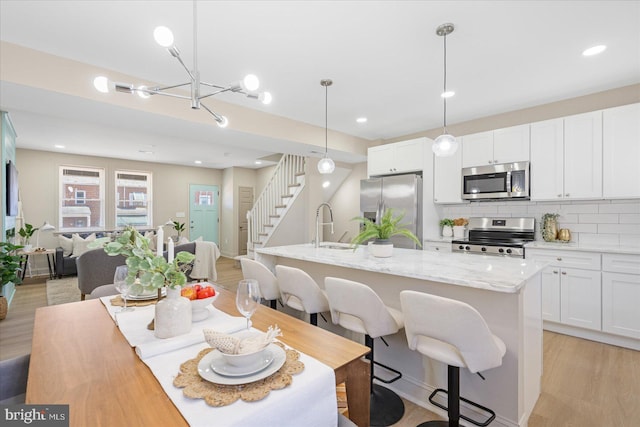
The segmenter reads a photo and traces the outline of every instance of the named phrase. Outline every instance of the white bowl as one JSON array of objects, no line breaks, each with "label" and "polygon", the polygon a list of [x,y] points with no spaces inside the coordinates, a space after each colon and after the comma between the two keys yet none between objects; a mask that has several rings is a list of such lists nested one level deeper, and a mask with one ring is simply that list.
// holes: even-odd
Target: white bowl
[{"label": "white bowl", "polygon": [[[232,366],[239,367],[244,367],[256,364],[263,356],[264,351],[268,346],[264,347],[251,353],[235,354],[226,354],[221,352],[221,354],[226,363]],[[233,336],[242,339],[254,336],[264,335],[263,333],[256,331],[252,331],[244,331],[233,334]]]},{"label": "white bowl", "polygon": [[192,321],[194,322],[203,320],[209,317],[210,311],[206,308],[215,301],[218,297],[219,293],[217,288],[213,284],[206,282],[200,284],[201,286],[206,287],[213,287],[217,293],[213,296],[208,298],[202,299],[191,300],[192,312]]}]

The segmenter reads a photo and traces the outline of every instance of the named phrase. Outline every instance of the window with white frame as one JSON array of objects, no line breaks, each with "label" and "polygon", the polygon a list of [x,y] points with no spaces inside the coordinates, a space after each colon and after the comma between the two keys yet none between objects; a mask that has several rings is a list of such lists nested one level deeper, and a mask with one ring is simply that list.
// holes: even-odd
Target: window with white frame
[{"label": "window with white frame", "polygon": [[59,166],[59,214],[58,229],[71,231],[95,228],[104,228],[104,193],[104,169],[99,168],[72,166]]},{"label": "window with white frame", "polygon": [[134,226],[135,227],[153,227],[152,214],[152,174],[148,172],[128,171],[115,171],[116,204],[115,211],[116,215],[115,220],[116,227]]}]

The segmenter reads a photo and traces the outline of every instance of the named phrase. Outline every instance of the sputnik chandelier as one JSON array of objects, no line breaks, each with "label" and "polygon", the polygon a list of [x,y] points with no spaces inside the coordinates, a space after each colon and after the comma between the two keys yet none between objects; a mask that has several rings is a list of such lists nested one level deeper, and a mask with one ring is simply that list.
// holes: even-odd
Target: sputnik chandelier
[{"label": "sputnik chandelier", "polygon": [[[112,89],[119,92],[132,94],[136,92],[142,99],[154,95],[162,95],[181,99],[190,100],[192,110],[203,108],[213,116],[219,127],[223,128],[228,125],[228,119],[224,116],[215,112],[202,103],[201,100],[226,92],[238,93],[260,101],[264,104],[270,104],[273,98],[269,92],[258,93],[259,79],[253,74],[246,75],[243,80],[226,86],[222,86],[207,82],[201,81],[198,69],[197,44],[197,5],[195,0],[193,4],[193,47],[194,57],[192,71],[187,67],[181,58],[179,50],[174,44],[173,34],[169,28],[162,26],[157,27],[154,31],[154,39],[161,46],[165,48],[183,66],[190,78],[189,82],[161,87],[134,86],[130,84],[110,82],[107,77],[99,76],[94,79],[94,88],[103,93],[107,93]],[[170,92],[171,90],[186,87],[190,87],[190,97],[182,93]],[[212,89],[211,93],[205,93],[201,90],[203,85]]]}]

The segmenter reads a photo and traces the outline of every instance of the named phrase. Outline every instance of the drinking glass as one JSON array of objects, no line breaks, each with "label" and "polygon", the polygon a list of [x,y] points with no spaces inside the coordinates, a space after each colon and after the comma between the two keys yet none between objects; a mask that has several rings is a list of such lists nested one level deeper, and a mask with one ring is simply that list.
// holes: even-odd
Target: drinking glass
[{"label": "drinking glass", "polygon": [[258,280],[252,279],[244,279],[239,281],[236,298],[236,306],[238,310],[247,320],[247,331],[249,328],[249,320],[256,310],[259,304],[261,297]]},{"label": "drinking glass", "polygon": [[128,295],[131,285],[127,281],[128,272],[128,268],[125,264],[124,266],[117,266],[114,276],[114,284],[117,291],[120,292],[124,301],[124,307],[119,311],[122,312],[131,311],[134,309],[131,307],[127,307],[127,299]]}]

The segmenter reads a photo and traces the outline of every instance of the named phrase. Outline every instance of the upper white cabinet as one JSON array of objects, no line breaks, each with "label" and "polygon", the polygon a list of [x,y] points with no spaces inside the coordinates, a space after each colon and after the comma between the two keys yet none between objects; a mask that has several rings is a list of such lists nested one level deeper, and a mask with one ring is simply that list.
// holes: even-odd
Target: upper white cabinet
[{"label": "upper white cabinet", "polygon": [[461,198],[462,186],[461,172],[462,164],[462,150],[458,149],[452,156],[442,157],[434,156],[434,191],[433,195],[434,203],[443,204],[463,203],[464,202]]},{"label": "upper white cabinet", "polygon": [[469,167],[504,163],[529,161],[529,147],[530,141],[529,124],[462,136],[462,167]]},{"label": "upper white cabinet", "polygon": [[603,110],[603,197],[608,198],[640,198],[640,104],[633,104],[619,107]]},{"label": "upper white cabinet", "polygon": [[602,110],[583,114],[531,124],[531,200],[583,199],[602,198]]},{"label": "upper white cabinet", "polygon": [[424,147],[426,143],[426,138],[418,138],[416,139],[368,148],[368,155],[367,170],[369,176],[396,174],[408,172],[422,171],[424,166],[423,155],[424,157]]}]

